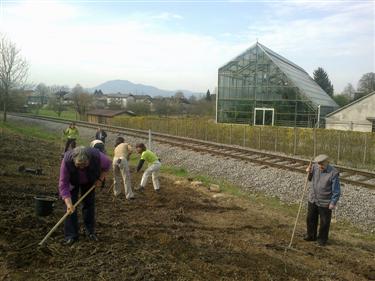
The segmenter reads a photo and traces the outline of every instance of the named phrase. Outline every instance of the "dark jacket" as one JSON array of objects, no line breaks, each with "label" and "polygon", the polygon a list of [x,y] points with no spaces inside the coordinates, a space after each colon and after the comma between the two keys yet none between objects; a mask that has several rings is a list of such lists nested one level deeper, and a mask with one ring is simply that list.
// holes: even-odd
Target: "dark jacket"
[{"label": "dark jacket", "polygon": [[[88,185],[92,185],[99,179],[101,172],[100,154],[98,150],[94,148],[86,148],[89,158],[89,165],[86,169],[85,167],[86,176],[88,180]],[[74,186],[78,186],[79,184],[79,170],[75,165],[73,160],[72,153],[74,151],[69,151],[65,154],[64,159],[64,161],[70,175],[70,184]]]},{"label": "dark jacket", "polygon": [[106,132],[103,130],[98,131],[100,132],[96,132],[95,139],[100,140],[104,143],[105,143],[105,140],[107,136]]}]

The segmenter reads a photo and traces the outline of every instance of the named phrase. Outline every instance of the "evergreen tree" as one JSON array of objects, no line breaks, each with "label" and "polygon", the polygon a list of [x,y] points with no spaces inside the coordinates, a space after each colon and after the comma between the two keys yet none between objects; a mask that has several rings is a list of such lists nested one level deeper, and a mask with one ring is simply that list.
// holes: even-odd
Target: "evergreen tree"
[{"label": "evergreen tree", "polygon": [[330,80],[326,71],[321,67],[320,67],[313,72],[314,80],[329,96],[333,97],[334,89],[332,84]]},{"label": "evergreen tree", "polygon": [[206,94],[206,98],[204,98],[208,101],[211,101],[211,95],[209,89],[208,90]]}]

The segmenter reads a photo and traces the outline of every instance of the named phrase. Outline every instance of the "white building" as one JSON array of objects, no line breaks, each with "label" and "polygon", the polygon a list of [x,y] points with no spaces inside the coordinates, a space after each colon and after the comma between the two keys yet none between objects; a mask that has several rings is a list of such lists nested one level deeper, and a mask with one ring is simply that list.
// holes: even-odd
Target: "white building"
[{"label": "white building", "polygon": [[119,93],[115,94],[110,94],[106,95],[107,103],[107,105],[113,103],[121,105],[122,108],[126,108],[128,106],[129,102],[134,102],[135,100],[134,96],[131,94],[124,94]]},{"label": "white building", "polygon": [[326,128],[329,129],[344,130],[348,130],[364,132],[375,132],[375,91],[347,105],[342,107],[326,116]]}]

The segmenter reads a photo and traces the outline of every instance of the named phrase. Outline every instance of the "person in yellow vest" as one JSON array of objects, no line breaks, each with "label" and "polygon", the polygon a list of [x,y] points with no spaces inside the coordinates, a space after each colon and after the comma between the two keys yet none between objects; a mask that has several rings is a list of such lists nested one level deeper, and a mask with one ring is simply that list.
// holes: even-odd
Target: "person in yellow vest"
[{"label": "person in yellow vest", "polygon": [[74,149],[76,146],[76,139],[78,138],[79,134],[78,130],[75,126],[75,124],[76,123],[72,122],[67,129],[65,129],[63,133],[66,138],[65,150],[63,151],[66,152],[69,148]]},{"label": "person in yellow vest", "polygon": [[136,146],[136,150],[141,156],[140,160],[137,167],[137,173],[141,170],[144,163],[145,162],[147,162],[148,166],[148,167],[144,172],[141,180],[141,184],[137,190],[143,192],[147,182],[149,176],[152,175],[152,180],[154,189],[158,194],[160,191],[160,187],[158,175],[161,167],[161,164],[159,159],[155,153],[147,149],[145,145],[142,143],[138,143]]},{"label": "person in yellow vest", "polygon": [[121,176],[123,182],[126,199],[131,200],[129,199],[134,199],[134,194],[131,187],[131,183],[129,165],[128,163],[130,158],[131,152],[131,146],[125,142],[124,137],[118,137],[115,143],[114,156],[112,166],[113,164],[114,178],[114,195],[117,196],[121,193]]}]

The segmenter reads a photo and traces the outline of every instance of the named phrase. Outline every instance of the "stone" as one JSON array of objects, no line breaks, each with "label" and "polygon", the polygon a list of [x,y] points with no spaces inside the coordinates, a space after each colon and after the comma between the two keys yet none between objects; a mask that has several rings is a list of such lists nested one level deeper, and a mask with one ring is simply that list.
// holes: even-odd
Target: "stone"
[{"label": "stone", "polygon": [[209,191],[212,192],[217,192],[217,193],[221,192],[220,186],[216,184],[211,184],[209,187]]},{"label": "stone", "polygon": [[191,184],[193,187],[198,187],[203,186],[203,183],[200,181],[192,181]]}]

